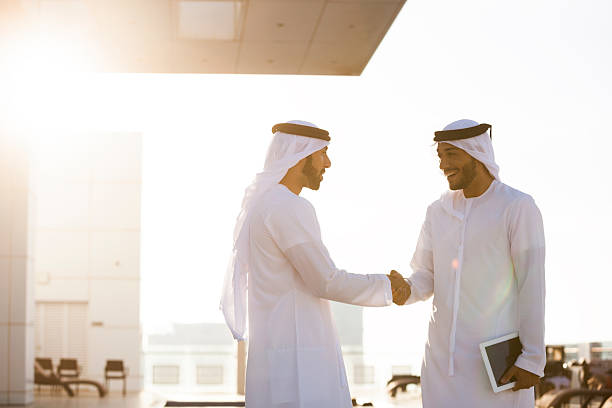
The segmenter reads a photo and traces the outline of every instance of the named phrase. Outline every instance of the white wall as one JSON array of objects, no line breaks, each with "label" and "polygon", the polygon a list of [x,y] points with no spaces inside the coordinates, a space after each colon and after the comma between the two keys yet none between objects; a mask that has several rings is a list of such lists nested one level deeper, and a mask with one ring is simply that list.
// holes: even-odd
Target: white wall
[{"label": "white wall", "polygon": [[[104,367],[106,359],[122,359],[129,368],[128,390],[142,390],[141,353],[141,332],[139,318],[140,286],[140,201],[141,179],[141,135],[134,133],[70,134],[46,136],[38,141],[36,155],[39,177],[36,238],[35,249],[39,257],[35,266],[36,282],[36,301],[40,303],[58,302],[63,303],[78,302],[87,304],[86,334],[87,350],[84,378],[103,381]],[[37,351],[37,357],[49,352],[43,344]],[[121,389],[121,382],[112,382],[111,391]],[[57,355],[53,363],[58,364]]]}]

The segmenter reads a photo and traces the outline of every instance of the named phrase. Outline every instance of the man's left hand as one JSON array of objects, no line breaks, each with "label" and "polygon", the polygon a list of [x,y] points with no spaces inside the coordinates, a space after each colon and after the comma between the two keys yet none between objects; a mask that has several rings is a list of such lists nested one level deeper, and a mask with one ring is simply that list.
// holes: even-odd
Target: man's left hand
[{"label": "man's left hand", "polygon": [[504,384],[508,383],[514,376],[516,383],[512,389],[514,391],[522,389],[527,389],[532,387],[539,383],[539,376],[526,370],[520,368],[516,366],[511,366],[501,379],[501,383]]}]

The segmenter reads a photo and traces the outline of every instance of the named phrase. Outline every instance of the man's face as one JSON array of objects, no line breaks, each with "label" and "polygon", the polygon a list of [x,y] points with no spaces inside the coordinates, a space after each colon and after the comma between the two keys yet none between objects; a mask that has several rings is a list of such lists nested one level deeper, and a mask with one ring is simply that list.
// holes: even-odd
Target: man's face
[{"label": "man's face", "polygon": [[313,190],[318,190],[326,168],[331,167],[331,162],[327,154],[327,145],[326,147],[312,154],[306,158],[302,170],[305,177],[305,186]]},{"label": "man's face", "polygon": [[477,169],[477,160],[472,157],[464,151],[448,143],[439,143],[437,148],[438,156],[440,160],[440,168],[447,178],[450,190],[461,190],[469,186],[475,178]]}]

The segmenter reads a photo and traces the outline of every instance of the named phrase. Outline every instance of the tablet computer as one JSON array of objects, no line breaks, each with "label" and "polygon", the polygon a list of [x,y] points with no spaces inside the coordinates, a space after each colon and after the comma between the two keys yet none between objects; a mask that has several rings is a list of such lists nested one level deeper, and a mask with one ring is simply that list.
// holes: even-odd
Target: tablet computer
[{"label": "tablet computer", "polygon": [[516,383],[513,381],[503,385],[500,380],[509,368],[513,366],[522,351],[522,346],[518,335],[518,331],[504,336],[481,343],[480,348],[483,360],[492,388],[495,393],[513,388]]}]

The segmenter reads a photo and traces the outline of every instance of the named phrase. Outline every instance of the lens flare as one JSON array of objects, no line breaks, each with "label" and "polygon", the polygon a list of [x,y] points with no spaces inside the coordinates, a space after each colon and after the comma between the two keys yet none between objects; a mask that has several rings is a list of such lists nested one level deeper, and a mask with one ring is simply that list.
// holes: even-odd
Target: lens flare
[{"label": "lens flare", "polygon": [[486,302],[488,306],[480,310],[481,317],[485,319],[491,318],[505,310],[505,306],[509,304],[508,302],[514,285],[515,284],[513,276],[514,269],[511,266],[509,271],[503,275],[497,283],[492,286],[483,287],[478,293],[485,294]]}]

